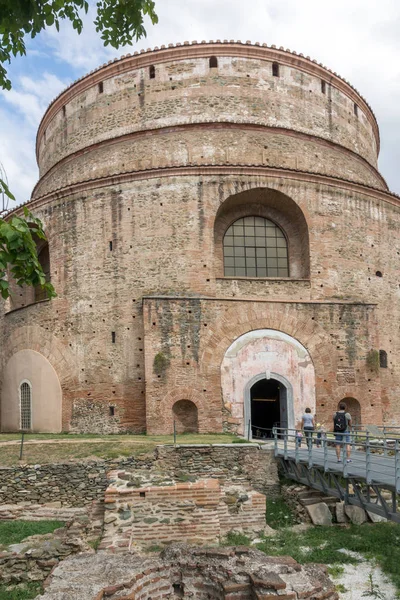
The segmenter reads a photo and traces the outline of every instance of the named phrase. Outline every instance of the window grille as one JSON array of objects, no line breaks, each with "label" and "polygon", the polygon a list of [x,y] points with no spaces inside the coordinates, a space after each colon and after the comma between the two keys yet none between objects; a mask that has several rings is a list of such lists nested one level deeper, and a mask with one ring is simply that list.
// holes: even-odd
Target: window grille
[{"label": "window grille", "polygon": [[287,241],[281,229],[271,221],[263,217],[249,216],[237,220],[226,231],[223,242],[224,258],[224,276],[263,277],[289,277]]},{"label": "window grille", "polygon": [[30,430],[32,425],[31,424],[32,420],[31,399],[31,386],[27,382],[23,382],[20,386],[20,397],[21,429],[24,430]]}]

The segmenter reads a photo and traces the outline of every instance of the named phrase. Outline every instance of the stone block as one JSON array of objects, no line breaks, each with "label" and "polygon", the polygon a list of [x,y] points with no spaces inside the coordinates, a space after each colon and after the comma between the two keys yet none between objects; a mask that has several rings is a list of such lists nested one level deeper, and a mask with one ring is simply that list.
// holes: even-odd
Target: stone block
[{"label": "stone block", "polygon": [[359,525],[365,523],[367,520],[367,515],[364,509],[360,507],[353,505],[345,505],[344,511],[347,516],[353,524]]},{"label": "stone block", "polygon": [[388,520],[386,517],[382,516],[367,510],[367,514],[372,523],[376,523],[383,522],[387,522]]},{"label": "stone block", "polygon": [[313,504],[305,507],[314,525],[320,525],[327,526],[332,524],[332,515],[330,511],[328,505],[323,502],[317,504]]},{"label": "stone block", "polygon": [[349,521],[348,520],[345,513],[345,506],[343,501],[337,503],[335,509],[336,519],[337,523],[346,523]]}]

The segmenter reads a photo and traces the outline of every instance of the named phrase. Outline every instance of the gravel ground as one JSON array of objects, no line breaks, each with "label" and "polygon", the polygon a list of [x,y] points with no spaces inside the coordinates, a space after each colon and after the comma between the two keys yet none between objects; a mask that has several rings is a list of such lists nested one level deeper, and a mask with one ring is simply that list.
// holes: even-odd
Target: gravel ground
[{"label": "gravel ground", "polygon": [[341,600],[395,600],[396,596],[396,589],[389,579],[376,564],[375,562],[366,560],[362,555],[342,548],[343,553],[350,555],[360,560],[360,564],[351,564],[343,565],[344,572],[336,577],[331,577],[335,584],[344,586],[345,592],[338,591]]}]

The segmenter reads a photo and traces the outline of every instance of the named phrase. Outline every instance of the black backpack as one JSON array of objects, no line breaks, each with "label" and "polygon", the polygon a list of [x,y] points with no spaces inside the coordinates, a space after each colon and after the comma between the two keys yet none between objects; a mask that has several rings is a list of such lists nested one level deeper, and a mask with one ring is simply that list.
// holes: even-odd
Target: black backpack
[{"label": "black backpack", "polygon": [[336,412],[336,413],[333,420],[334,420],[334,432],[343,432],[346,430],[347,426],[347,421],[345,412]]}]

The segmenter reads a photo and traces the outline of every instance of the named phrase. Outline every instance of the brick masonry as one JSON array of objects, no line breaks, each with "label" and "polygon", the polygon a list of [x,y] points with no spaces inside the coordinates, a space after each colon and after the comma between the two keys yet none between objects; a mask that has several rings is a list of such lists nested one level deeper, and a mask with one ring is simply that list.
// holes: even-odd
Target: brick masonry
[{"label": "brick masonry", "polygon": [[[44,222],[49,242],[52,281],[59,295],[55,300],[30,304],[25,292],[15,288],[12,300],[0,313],[2,408],[1,429],[18,429],[18,385],[31,376],[26,361],[16,374],[21,349],[39,354],[59,380],[61,400],[48,398],[38,383],[32,401],[48,407],[61,402],[58,430],[117,432],[121,431],[171,433],[173,417],[184,427],[201,431],[244,430],[244,417],[232,414],[224,401],[220,369],[226,351],[238,337],[256,329],[278,330],[298,341],[307,351],[315,372],[315,392],[312,407],[318,419],[330,422],[332,412],[342,398],[352,398],[363,423],[392,424],[399,422],[400,342],[395,327],[399,320],[399,199],[390,193],[376,168],[379,145],[377,124],[369,106],[348,83],[311,60],[282,50],[245,44],[218,43],[177,46],[122,59],[98,70],[72,85],[51,104],[39,128],[37,152],[41,176],[32,196],[31,208]],[[235,278],[223,276],[222,239],[227,227],[238,217],[256,214],[276,221],[288,237],[290,278]],[[389,368],[375,369],[366,361],[371,351],[386,350]],[[301,413],[303,399],[293,398],[296,419]],[[273,61],[280,62],[279,78],[272,75]],[[209,68],[209,56],[218,57],[218,68]],[[150,80],[149,65],[155,65],[155,78]]]},{"label": "brick masonry", "polygon": [[266,497],[244,485],[232,484],[222,487],[217,479],[202,479],[191,482],[172,482],[156,485],[139,483],[123,472],[113,472],[108,475],[111,482],[105,493],[105,505],[104,534],[99,549],[115,552],[134,552],[181,542],[203,545],[219,543],[229,531],[238,531],[250,533],[265,532]]}]

